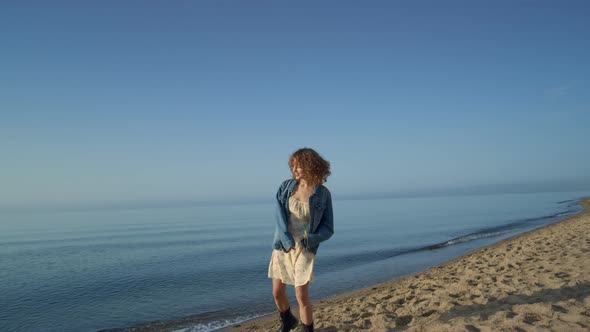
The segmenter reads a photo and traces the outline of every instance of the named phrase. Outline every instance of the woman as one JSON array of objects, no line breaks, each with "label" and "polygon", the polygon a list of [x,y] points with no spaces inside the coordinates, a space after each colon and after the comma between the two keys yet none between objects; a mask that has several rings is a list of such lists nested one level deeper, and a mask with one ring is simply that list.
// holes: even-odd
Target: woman
[{"label": "woman", "polygon": [[284,181],[279,187],[276,197],[276,226],[273,245],[273,251],[269,265],[268,276],[273,281],[273,295],[280,314],[281,325],[278,331],[285,332],[297,327],[298,321],[291,312],[286,290],[286,284],[295,286],[295,291],[299,307],[302,331],[313,331],[313,323],[312,310],[308,293],[309,282],[314,281],[313,268],[316,254],[320,243],[330,238],[334,232],[331,194],[323,184],[330,174],[330,163],[324,159],[315,151],[309,148],[303,148],[294,152],[289,159],[289,164],[292,174],[292,178]]}]

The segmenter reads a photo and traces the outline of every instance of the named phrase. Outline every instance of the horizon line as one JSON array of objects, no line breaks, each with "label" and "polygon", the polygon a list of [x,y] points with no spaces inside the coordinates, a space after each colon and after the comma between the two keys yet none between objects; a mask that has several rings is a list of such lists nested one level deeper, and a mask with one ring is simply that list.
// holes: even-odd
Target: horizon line
[{"label": "horizon line", "polygon": [[[479,195],[508,194],[551,192],[570,192],[590,190],[590,177],[565,180],[544,182],[539,181],[517,182],[494,184],[484,184],[454,187],[440,187],[413,189],[405,189],[394,191],[381,191],[332,194],[335,201],[380,199],[393,198],[441,197],[448,196]],[[33,203],[28,206],[24,205],[0,206],[0,213],[14,213],[67,212],[76,212],[98,210],[116,210],[178,208],[197,206],[201,206],[241,204],[251,204],[272,203],[272,194],[271,197],[265,196],[204,199],[137,199],[112,201],[94,200],[70,204],[64,203],[53,204],[49,203]]]}]

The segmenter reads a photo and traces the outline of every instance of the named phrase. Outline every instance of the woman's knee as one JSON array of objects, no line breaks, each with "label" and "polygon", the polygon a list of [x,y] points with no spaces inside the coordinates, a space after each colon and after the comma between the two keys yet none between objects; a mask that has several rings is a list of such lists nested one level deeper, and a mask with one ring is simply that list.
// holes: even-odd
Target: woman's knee
[{"label": "woman's knee", "polygon": [[273,291],[272,291],[274,299],[275,298],[281,298],[285,296],[286,294],[286,287],[283,285],[277,284],[273,284]]},{"label": "woman's knee", "polygon": [[282,297],[286,296],[286,291],[284,290],[277,289],[273,289],[273,296],[275,299],[284,298]]},{"label": "woman's knee", "polygon": [[309,304],[309,296],[307,288],[299,288],[299,286],[296,290],[295,294],[298,302],[300,306],[307,305]]}]

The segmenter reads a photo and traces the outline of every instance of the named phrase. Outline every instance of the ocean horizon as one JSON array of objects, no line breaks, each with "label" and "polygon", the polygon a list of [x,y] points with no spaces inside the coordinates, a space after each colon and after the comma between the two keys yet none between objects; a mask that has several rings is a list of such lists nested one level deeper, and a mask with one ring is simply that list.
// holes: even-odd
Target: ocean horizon
[{"label": "ocean horizon", "polygon": [[[3,331],[84,331],[115,330],[138,326],[157,331],[211,331],[238,322],[274,312],[271,283],[267,276],[274,226],[274,208],[271,202],[249,202],[160,208],[106,209],[71,211],[38,211],[34,213],[0,213],[0,294],[0,325]],[[590,191],[559,192],[490,193],[410,197],[375,197],[334,199],[335,235],[320,246],[316,259],[315,282],[309,286],[312,301],[417,272],[494,242],[565,218],[580,211],[577,200],[590,195]],[[292,286],[287,288],[291,303],[296,303]]]},{"label": "ocean horizon", "polygon": [[[582,192],[590,190],[590,177],[577,177],[546,181],[532,181],[501,183],[492,183],[453,187],[432,187],[391,191],[377,191],[346,193],[332,192],[333,199],[341,201],[346,200],[367,200],[383,198],[413,198],[428,197],[469,196],[503,194],[518,194],[550,192]],[[60,212],[111,210],[155,209],[195,207],[200,206],[213,206],[272,203],[272,194],[270,195],[247,197],[240,196],[209,199],[181,198],[126,199],[104,200],[84,200],[77,202],[62,202],[56,201],[34,202],[15,204],[0,203],[0,214],[22,214]]]}]

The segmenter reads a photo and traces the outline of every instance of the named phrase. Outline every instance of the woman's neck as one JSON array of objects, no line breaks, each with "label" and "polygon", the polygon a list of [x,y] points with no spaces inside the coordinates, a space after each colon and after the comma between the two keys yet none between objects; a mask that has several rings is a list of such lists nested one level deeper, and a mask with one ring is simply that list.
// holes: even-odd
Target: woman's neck
[{"label": "woman's neck", "polygon": [[299,187],[303,188],[307,188],[309,186],[307,181],[304,179],[299,179],[298,182]]}]

